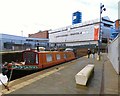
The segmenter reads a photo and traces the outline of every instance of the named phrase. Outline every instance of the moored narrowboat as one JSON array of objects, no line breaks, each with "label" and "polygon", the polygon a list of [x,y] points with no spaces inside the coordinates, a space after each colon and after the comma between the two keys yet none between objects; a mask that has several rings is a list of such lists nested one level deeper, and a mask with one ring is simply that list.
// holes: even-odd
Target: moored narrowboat
[{"label": "moored narrowboat", "polygon": [[56,65],[61,63],[75,59],[75,56],[73,52],[71,51],[40,51],[40,52],[33,50],[25,50],[24,52],[23,50],[23,55],[22,57],[24,62],[15,62],[4,64],[2,70],[3,75],[7,75],[8,79],[9,80],[13,80],[24,76],[30,74],[41,70],[42,69]]}]

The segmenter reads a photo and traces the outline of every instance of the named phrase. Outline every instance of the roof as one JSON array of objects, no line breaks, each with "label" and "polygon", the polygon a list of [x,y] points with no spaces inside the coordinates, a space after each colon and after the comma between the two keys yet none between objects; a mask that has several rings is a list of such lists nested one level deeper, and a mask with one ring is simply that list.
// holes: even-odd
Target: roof
[{"label": "roof", "polygon": [[30,40],[34,41],[39,40],[40,41],[41,40],[45,40],[46,41],[50,39],[44,38],[32,38],[19,36],[6,34],[0,34],[0,38],[3,39],[7,39],[20,40]]}]

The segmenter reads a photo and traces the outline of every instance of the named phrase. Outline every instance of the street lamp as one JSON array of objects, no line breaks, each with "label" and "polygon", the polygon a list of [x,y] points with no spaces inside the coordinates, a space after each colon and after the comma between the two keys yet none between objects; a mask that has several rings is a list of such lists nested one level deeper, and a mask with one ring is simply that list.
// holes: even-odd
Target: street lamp
[{"label": "street lamp", "polygon": [[[23,40],[23,30],[21,30],[21,35]],[[21,39],[21,43],[22,49],[23,51],[23,43]]]},{"label": "street lamp", "polygon": [[101,25],[101,15],[103,11],[106,11],[106,7],[105,9],[104,6],[101,2],[100,5],[100,21],[99,34],[98,47],[98,51],[99,61],[101,59],[100,56],[100,49],[102,42],[102,38]]}]

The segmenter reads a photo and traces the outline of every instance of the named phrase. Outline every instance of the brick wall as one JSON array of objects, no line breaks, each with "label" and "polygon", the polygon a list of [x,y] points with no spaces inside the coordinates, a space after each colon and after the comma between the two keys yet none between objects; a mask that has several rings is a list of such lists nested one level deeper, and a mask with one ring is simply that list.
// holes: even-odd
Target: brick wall
[{"label": "brick wall", "polygon": [[33,38],[49,38],[48,31],[49,30],[44,30],[46,31],[40,31],[36,33],[33,34],[29,34],[28,37]]}]

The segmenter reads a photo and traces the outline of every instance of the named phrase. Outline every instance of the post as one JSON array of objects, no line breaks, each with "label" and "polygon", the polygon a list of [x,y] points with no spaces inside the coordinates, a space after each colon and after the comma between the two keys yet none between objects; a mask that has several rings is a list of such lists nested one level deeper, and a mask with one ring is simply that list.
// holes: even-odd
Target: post
[{"label": "post", "polygon": [[[21,35],[23,39],[23,30],[21,30]],[[23,51],[23,43],[21,39],[21,43],[22,49]]]},{"label": "post", "polygon": [[100,40],[101,38],[100,39],[101,35],[101,2],[100,4],[100,19],[99,30],[99,34],[98,47],[98,55],[99,57],[98,57],[100,61]]},{"label": "post", "polygon": [[101,48],[102,41],[102,37],[101,26],[101,21],[102,23],[101,18],[102,11],[106,11],[106,8],[104,8],[104,4],[103,6],[101,2],[100,4],[100,21],[99,30],[99,34],[98,47],[98,51],[99,61],[101,58],[100,50]]}]

